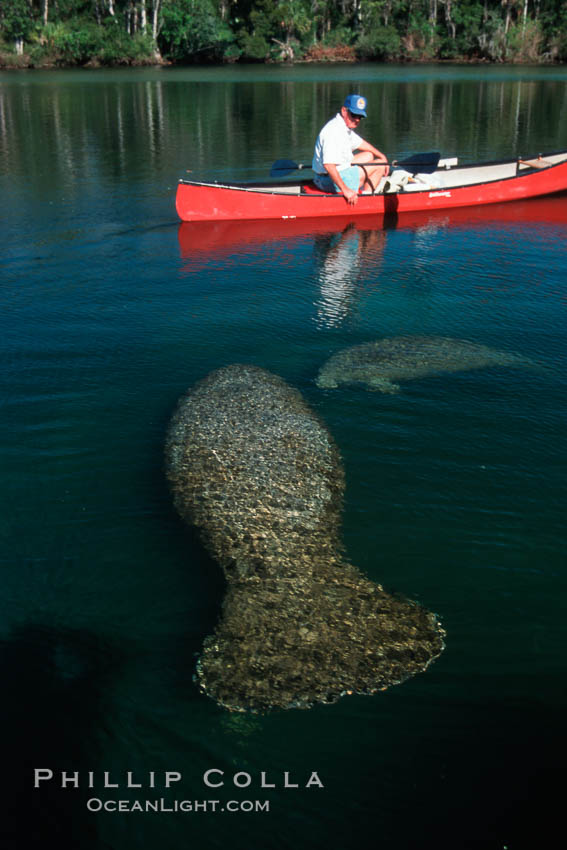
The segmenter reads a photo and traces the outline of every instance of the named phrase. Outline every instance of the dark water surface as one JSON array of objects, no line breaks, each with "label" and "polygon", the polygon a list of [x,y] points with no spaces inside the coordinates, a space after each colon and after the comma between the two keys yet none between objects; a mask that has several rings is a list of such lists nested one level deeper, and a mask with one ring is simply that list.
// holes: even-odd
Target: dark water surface
[{"label": "dark water surface", "polygon": [[[567,71],[563,69],[343,66],[326,68],[256,68],[0,74],[1,306],[3,483],[0,522],[3,540],[0,665],[2,669],[6,848],[92,848],[96,850],[223,848],[494,848],[544,847],[558,818],[565,756],[565,454],[567,197],[473,213],[415,217],[387,227],[382,220],[286,227],[179,227],[174,210],[175,183],[180,176],[260,178],[280,156],[309,162],[315,134],[347,92],[360,88],[371,104],[363,133],[392,157],[435,148],[466,161],[524,155],[567,147]],[[211,369],[233,362],[253,363],[276,372],[298,388],[327,424],[343,455],[347,479],[344,531],[348,557],[373,579],[437,611],[447,631],[447,650],[426,673],[375,697],[348,697],[333,706],[261,716],[229,714],[198,693],[192,681],[196,653],[217,619],[224,586],[219,570],[174,513],[163,475],[163,437],[178,396]],[[537,370],[497,368],[425,378],[405,384],[398,396],[367,392],[359,386],[319,391],[313,380],[326,358],[345,347],[401,333],[455,337],[526,355],[539,363]],[[217,812],[95,813],[86,808],[91,800],[219,800]],[[222,812],[228,801],[269,800],[270,812]],[[225,787],[206,788],[201,775],[213,767],[225,772]],[[33,790],[33,768],[53,769],[54,779]],[[62,771],[79,771],[80,788],[60,789]],[[249,788],[235,788],[230,777],[241,770],[253,777]],[[164,789],[164,771],[179,771],[183,780]],[[314,770],[326,787],[303,787]],[[103,771],[122,787],[103,789]],[[127,789],[127,772],[144,788]],[[260,772],[277,788],[261,789]],[[285,771],[298,789],[283,787]]]}]

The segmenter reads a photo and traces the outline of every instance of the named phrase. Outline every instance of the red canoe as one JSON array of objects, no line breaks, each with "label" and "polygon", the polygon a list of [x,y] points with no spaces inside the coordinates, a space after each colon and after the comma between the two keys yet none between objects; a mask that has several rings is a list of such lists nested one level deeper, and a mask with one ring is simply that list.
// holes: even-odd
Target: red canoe
[{"label": "red canoe", "polygon": [[519,238],[539,227],[545,227],[546,232],[557,231],[562,239],[567,231],[567,196],[563,194],[527,200],[511,204],[504,203],[474,208],[457,208],[450,210],[411,212],[391,217],[386,216],[373,219],[367,216],[357,217],[355,213],[348,216],[306,220],[288,219],[276,221],[262,220],[199,222],[183,222],[179,224],[178,235],[180,253],[183,258],[194,260],[199,257],[228,255],[236,251],[246,250],[248,246],[282,242],[287,244],[294,239],[305,239],[340,233],[350,227],[364,232],[398,229],[430,230],[434,228],[483,228],[495,232],[501,229],[512,228]]},{"label": "red canoe", "polygon": [[181,220],[187,222],[201,221],[272,220],[332,217],[350,215],[381,215],[476,206],[544,196],[567,190],[567,150],[529,158],[460,166],[442,165],[431,175],[424,175],[422,184],[412,182],[397,190],[391,185],[376,194],[361,194],[354,208],[348,205],[342,195],[327,194],[317,189],[311,181],[283,181],[229,184],[196,182],[181,179],[177,187],[176,208]]}]

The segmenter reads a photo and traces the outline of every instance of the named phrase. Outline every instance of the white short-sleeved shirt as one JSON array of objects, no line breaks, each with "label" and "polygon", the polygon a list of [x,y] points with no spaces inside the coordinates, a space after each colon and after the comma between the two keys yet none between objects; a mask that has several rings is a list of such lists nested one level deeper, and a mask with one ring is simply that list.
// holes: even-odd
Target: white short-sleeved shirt
[{"label": "white short-sleeved shirt", "polygon": [[325,173],[324,163],[336,164],[339,171],[351,165],[353,151],[357,149],[364,140],[348,128],[341,114],[337,113],[335,117],[326,123],[316,140],[312,165],[313,170],[319,174]]}]

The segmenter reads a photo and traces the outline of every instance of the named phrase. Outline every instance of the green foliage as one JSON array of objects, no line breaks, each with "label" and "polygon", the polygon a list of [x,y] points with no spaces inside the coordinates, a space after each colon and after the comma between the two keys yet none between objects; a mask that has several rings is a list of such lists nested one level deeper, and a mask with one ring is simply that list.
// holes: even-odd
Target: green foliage
[{"label": "green foliage", "polygon": [[248,34],[249,38],[242,31],[239,37],[242,44],[245,58],[252,59],[269,58],[277,60],[285,60],[298,57],[303,52],[301,44],[313,30],[314,25],[307,0],[288,0],[281,2],[274,0],[259,0],[250,11]]},{"label": "green foliage", "polygon": [[334,47],[353,44],[352,43],[355,37],[352,29],[342,26],[338,26],[325,35],[323,42],[324,46],[329,47]]},{"label": "green foliage", "polygon": [[141,64],[146,62],[153,56],[154,46],[150,34],[137,33],[133,36],[129,36],[125,33],[119,31],[113,39],[106,39],[103,47],[94,58],[103,65],[134,64]]},{"label": "green foliage", "polygon": [[474,39],[478,46],[478,55],[482,58],[492,61],[504,61],[506,53],[506,40],[503,21],[496,13],[492,12],[487,15],[482,27],[481,26],[474,34]]},{"label": "green foliage", "polygon": [[206,53],[221,56],[230,43],[235,39],[229,27],[222,22],[211,0],[172,0],[163,8],[161,33],[159,39],[160,48],[173,59],[182,60],[191,58],[198,54]]},{"label": "green foliage", "polygon": [[31,51],[32,64],[39,65],[44,60],[49,59],[57,64],[67,65],[92,63],[106,65],[131,64],[147,60],[152,54],[153,47],[150,36],[139,33],[131,37],[111,19],[102,26],[83,19],[72,19],[67,22],[49,23],[41,28]]},{"label": "green foliage", "polygon": [[93,22],[86,22],[80,19],[72,19],[66,23],[47,24],[43,31],[47,46],[61,64],[84,64],[104,48],[104,39],[103,30]]},{"label": "green foliage", "polygon": [[1,34],[4,40],[9,42],[28,38],[33,26],[33,20],[30,14],[30,8],[27,0],[0,0],[0,12]]},{"label": "green foliage", "polygon": [[550,33],[549,45],[550,49],[547,58],[553,60],[567,62],[567,2],[562,2],[556,17],[550,15],[546,18],[542,17],[542,24],[544,31]]},{"label": "green foliage", "polygon": [[550,40],[549,51],[546,58],[547,58],[551,61],[567,62],[567,30],[558,30]]},{"label": "green foliage", "polygon": [[258,34],[251,34],[242,30],[238,37],[238,44],[241,50],[241,58],[248,61],[263,61],[270,55],[270,45],[262,35]]},{"label": "green foliage", "polygon": [[456,29],[453,36],[446,25],[437,27],[438,43],[438,54],[440,59],[456,59],[460,57],[477,58],[489,58],[489,52],[497,46],[500,37],[498,27],[502,20],[499,14],[494,20],[491,13],[484,4],[473,0],[465,0],[465,2],[454,3],[452,13],[452,21]]},{"label": "green foliage", "polygon": [[507,60],[517,62],[538,62],[542,51],[543,35],[540,27],[537,21],[528,21],[524,27],[522,23],[517,23],[510,27],[507,37]]},{"label": "green foliage", "polygon": [[[499,0],[299,0],[144,0],[147,32],[143,32],[142,0],[95,0],[49,0],[48,23],[44,26],[42,0],[0,0],[0,41],[12,57],[23,49],[34,65],[44,62],[63,64],[83,64],[87,62],[114,64],[153,61],[158,49],[171,61],[285,61],[305,57],[310,61],[332,56],[338,49],[345,62],[357,58],[378,61],[431,60],[486,60],[494,62],[567,62],[567,0]],[[158,3],[157,45],[150,34],[154,4]]]},{"label": "green foliage", "polygon": [[272,15],[275,9],[275,3],[271,0],[259,0],[252,6],[248,20],[248,29],[253,35],[260,36],[267,40],[272,33],[273,29]]},{"label": "green foliage", "polygon": [[392,26],[376,26],[372,30],[360,36],[355,45],[356,54],[358,58],[364,61],[371,60],[377,60],[381,61],[394,59],[399,56],[401,47],[401,39],[396,29]]},{"label": "green foliage", "polygon": [[290,41],[293,36],[300,38],[309,32],[312,26],[312,20],[307,5],[301,0],[285,0],[285,2],[279,2],[276,7],[273,17],[274,23],[279,27],[280,31],[285,37],[286,41]]},{"label": "green foliage", "polygon": [[[95,3],[91,0],[50,0],[49,5],[51,9],[50,19],[55,22],[60,21],[67,21],[72,18],[95,18],[92,14]],[[122,4],[120,0],[115,0],[115,5],[118,10]],[[104,8],[106,4],[99,0],[99,7]]]},{"label": "green foliage", "polygon": [[404,58],[420,61],[429,61],[434,59],[438,51],[439,45],[439,40],[437,34],[437,28],[427,19],[422,15],[411,15],[408,24],[408,28],[402,43],[403,43]]},{"label": "green foliage", "polygon": [[240,46],[239,46],[235,41],[227,46],[224,52],[223,57],[224,61],[229,63],[238,61],[242,56],[243,52]]}]

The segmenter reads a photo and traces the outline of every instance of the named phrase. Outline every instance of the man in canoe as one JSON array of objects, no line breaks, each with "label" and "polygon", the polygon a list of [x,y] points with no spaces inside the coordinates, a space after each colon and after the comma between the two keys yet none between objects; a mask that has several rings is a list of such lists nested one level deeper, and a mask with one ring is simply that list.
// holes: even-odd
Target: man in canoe
[{"label": "man in canoe", "polygon": [[354,130],[358,127],[362,118],[367,116],[366,109],[367,99],[357,94],[349,94],[339,112],[322,128],[316,141],[312,165],[315,174],[314,182],[323,191],[341,193],[349,204],[356,204],[359,192],[367,189],[374,191],[381,178],[388,174],[388,166],[363,164],[379,161],[386,163],[386,157],[378,149],[358,135]]}]

